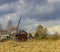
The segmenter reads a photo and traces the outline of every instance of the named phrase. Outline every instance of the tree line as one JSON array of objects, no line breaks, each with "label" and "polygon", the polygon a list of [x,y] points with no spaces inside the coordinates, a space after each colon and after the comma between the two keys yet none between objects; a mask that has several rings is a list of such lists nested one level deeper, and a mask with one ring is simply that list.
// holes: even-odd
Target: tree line
[{"label": "tree line", "polygon": [[52,35],[49,35],[47,31],[48,31],[47,28],[43,27],[42,25],[38,25],[36,29],[36,34],[35,32],[34,38],[40,40],[56,40],[60,39],[60,35],[56,32]]}]

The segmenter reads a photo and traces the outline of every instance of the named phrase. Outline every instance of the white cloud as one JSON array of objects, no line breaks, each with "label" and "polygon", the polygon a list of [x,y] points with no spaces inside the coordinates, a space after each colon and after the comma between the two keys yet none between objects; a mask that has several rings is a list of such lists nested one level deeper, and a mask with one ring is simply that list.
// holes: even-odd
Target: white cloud
[{"label": "white cloud", "polygon": [[55,26],[51,28],[48,29],[48,33],[50,34],[54,34],[56,32],[60,33],[60,24],[59,26]]},{"label": "white cloud", "polygon": [[60,0],[48,0],[48,2],[52,3],[53,2],[60,2]]},{"label": "white cloud", "polygon": [[35,13],[38,14],[36,13],[40,14],[39,13],[44,15],[45,14],[52,14],[50,13],[54,12],[54,8],[52,6],[46,5],[42,5],[44,6],[37,5],[35,9]]}]

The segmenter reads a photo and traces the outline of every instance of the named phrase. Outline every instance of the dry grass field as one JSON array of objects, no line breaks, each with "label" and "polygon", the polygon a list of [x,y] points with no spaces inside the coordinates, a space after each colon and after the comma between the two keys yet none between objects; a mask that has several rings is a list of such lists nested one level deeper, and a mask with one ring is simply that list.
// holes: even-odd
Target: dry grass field
[{"label": "dry grass field", "polygon": [[18,42],[10,41],[4,42],[0,42],[0,52],[60,52],[60,40],[53,41],[51,40],[48,40],[44,41],[36,41],[30,42],[32,41],[24,42]]}]

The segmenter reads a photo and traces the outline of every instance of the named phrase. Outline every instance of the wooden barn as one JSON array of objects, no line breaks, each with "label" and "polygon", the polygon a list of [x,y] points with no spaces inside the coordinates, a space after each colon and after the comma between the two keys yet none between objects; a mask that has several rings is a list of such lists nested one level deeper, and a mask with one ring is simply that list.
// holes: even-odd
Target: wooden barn
[{"label": "wooden barn", "polygon": [[27,41],[27,35],[28,33],[23,30],[19,31],[16,35],[17,36],[15,36],[17,41]]}]

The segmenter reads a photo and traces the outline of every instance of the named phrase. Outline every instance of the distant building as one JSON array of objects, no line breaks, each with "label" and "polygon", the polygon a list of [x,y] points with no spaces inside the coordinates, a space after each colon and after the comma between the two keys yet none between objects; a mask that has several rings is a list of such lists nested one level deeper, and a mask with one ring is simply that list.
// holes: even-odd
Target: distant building
[{"label": "distant building", "polygon": [[26,31],[22,30],[18,32],[15,37],[16,37],[16,40],[21,41],[27,41],[27,35],[28,33]]},{"label": "distant building", "polygon": [[28,33],[27,37],[28,39],[32,39],[33,37],[31,33]]},{"label": "distant building", "polygon": [[0,35],[0,41],[3,42],[9,39],[10,37],[10,35],[8,33],[4,32],[3,31]]}]

